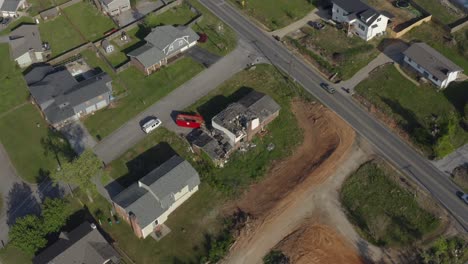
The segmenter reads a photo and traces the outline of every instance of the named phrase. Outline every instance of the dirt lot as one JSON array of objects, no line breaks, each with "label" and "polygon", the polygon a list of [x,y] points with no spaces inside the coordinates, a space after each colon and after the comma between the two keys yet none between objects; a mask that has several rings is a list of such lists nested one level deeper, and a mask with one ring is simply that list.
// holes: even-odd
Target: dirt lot
[{"label": "dirt lot", "polygon": [[[346,176],[368,158],[368,154],[357,147],[354,131],[336,115],[321,105],[301,102],[293,102],[293,110],[304,133],[304,143],[296,149],[291,157],[276,164],[270,171],[266,179],[254,185],[234,204],[227,209],[239,208],[252,216],[240,234],[224,263],[261,263],[262,257],[277,245],[295,259],[303,259],[307,264],[314,254],[317,263],[343,263],[343,259],[352,260],[356,263],[362,262],[360,254],[369,259],[382,259],[382,252],[360,239],[342,211],[339,203],[337,190]],[[294,242],[297,238],[313,242],[315,250],[311,251],[309,245],[305,247],[298,247],[288,241]],[[366,249],[364,253],[357,249],[361,246]],[[322,251],[320,258],[315,254]],[[303,235],[293,239],[292,236]],[[328,223],[328,227],[321,223]]]}]

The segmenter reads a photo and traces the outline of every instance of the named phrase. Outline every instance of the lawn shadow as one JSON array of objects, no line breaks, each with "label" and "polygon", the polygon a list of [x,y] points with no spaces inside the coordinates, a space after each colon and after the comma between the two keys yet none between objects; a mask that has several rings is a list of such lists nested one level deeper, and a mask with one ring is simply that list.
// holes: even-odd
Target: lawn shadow
[{"label": "lawn shadow", "polygon": [[[211,120],[215,115],[219,113],[223,110],[230,104],[238,101],[249,93],[253,91],[253,89],[248,87],[242,87],[227,97],[223,95],[217,95],[198,107],[197,108],[197,112],[201,114],[205,120]],[[210,125],[211,121],[206,124]]]},{"label": "lawn shadow", "polygon": [[171,147],[167,142],[162,142],[157,145],[147,150],[130,161],[126,163],[128,169],[128,173],[121,177],[116,180],[122,187],[127,187],[141,178],[162,164],[166,161],[173,156],[177,154]]},{"label": "lawn shadow", "polygon": [[31,188],[27,183],[22,182],[20,183],[15,183],[8,193],[7,213],[7,225],[11,227],[15,223],[17,219],[25,216],[30,214],[39,215],[41,212],[41,208],[38,202],[34,196]]},{"label": "lawn shadow", "polygon": [[465,113],[465,108],[468,103],[468,91],[467,93],[468,85],[468,81],[463,81],[465,82],[452,82],[443,92],[444,95],[452,104],[462,117],[468,115],[468,113]]}]

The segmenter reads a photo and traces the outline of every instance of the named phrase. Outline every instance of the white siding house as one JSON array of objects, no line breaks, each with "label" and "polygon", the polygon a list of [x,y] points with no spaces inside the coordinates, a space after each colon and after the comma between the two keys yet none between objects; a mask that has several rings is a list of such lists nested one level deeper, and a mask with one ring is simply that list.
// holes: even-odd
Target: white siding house
[{"label": "white siding house", "polygon": [[21,25],[21,26],[12,31],[9,36],[9,41],[11,49],[11,53],[12,59],[16,61],[21,68],[25,68],[34,63],[41,62],[45,60],[44,50],[40,36],[39,30],[37,25]]},{"label": "white siding house", "polygon": [[111,16],[119,15],[121,13],[125,11],[130,10],[131,6],[130,5],[130,1],[128,0],[101,0],[101,5],[103,9],[104,13],[105,13]]},{"label": "white siding house", "polygon": [[16,12],[20,9],[23,9],[27,7],[27,2],[24,0],[0,0],[0,15],[4,17],[16,17],[18,16],[18,12]]},{"label": "white siding house", "polygon": [[458,66],[428,45],[425,43],[416,43],[411,45],[408,49],[403,52],[404,56],[404,62],[410,66],[424,77],[434,83],[437,87],[442,89],[447,87],[450,83],[458,78],[458,74],[462,72],[462,68]]},{"label": "white siding house", "polygon": [[338,22],[347,24],[349,32],[357,35],[367,41],[377,36],[382,35],[385,33],[389,18],[386,16],[375,10],[359,0],[332,0],[333,4],[332,13],[332,19]]}]

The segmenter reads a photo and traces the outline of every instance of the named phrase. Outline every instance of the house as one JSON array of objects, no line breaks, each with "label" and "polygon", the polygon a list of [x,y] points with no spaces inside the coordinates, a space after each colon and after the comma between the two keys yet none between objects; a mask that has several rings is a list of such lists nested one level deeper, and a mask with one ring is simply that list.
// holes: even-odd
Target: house
[{"label": "house", "polygon": [[48,20],[53,19],[58,16],[60,15],[60,9],[57,7],[53,7],[51,8],[46,10],[39,13],[40,17],[44,20]]},{"label": "house", "polygon": [[459,73],[460,73],[464,70],[455,64],[431,47],[425,43],[414,43],[403,52],[405,63],[410,66],[433,83],[440,88],[446,88],[449,84],[451,82],[457,79]]},{"label": "house", "polygon": [[20,67],[24,68],[34,63],[41,62],[45,61],[46,58],[45,49],[41,40],[39,30],[37,25],[24,24],[20,26],[11,32],[9,36],[9,40],[11,55],[12,59],[16,61]]},{"label": "house", "polygon": [[130,10],[131,6],[130,5],[130,0],[100,0],[103,12],[111,16],[119,15],[121,13],[125,11]]},{"label": "house", "polygon": [[199,38],[198,34],[189,27],[180,26],[176,27],[167,25],[154,28],[145,38],[146,44],[134,50],[127,54],[130,58],[132,64],[142,71],[147,75],[151,74],[153,72],[158,70],[161,66],[166,65],[177,58],[182,55],[183,52],[194,46]]},{"label": "house", "polygon": [[360,0],[332,0],[333,5],[332,12],[332,19],[337,22],[344,23],[348,26],[348,32],[353,33],[359,36],[363,39],[367,41],[377,36],[384,34],[388,23],[389,17],[377,11]]},{"label": "house", "polygon": [[280,106],[269,96],[263,93],[255,91],[252,91],[240,100],[237,102],[231,104],[221,112],[212,118],[212,127],[217,130],[221,131],[231,146],[237,147],[239,143],[245,140],[250,141],[256,133],[262,130],[279,115]]},{"label": "house", "polygon": [[39,254],[32,260],[33,264],[67,264],[72,263],[95,264],[113,264],[120,263],[120,256],[116,250],[112,247],[100,233],[95,224],[90,224],[89,222],[85,222],[69,233],[62,232],[59,237],[58,241],[48,247]]},{"label": "house", "polygon": [[23,9],[27,7],[27,2],[24,0],[0,0],[0,16],[7,17],[17,17],[18,15],[18,11],[19,9]]},{"label": "house", "polygon": [[101,43],[102,48],[104,49],[107,54],[112,53],[115,49],[114,45],[113,45],[108,41],[110,40],[104,39]]},{"label": "house", "polygon": [[130,224],[136,236],[140,238],[145,238],[149,235],[159,230],[172,212],[194,194],[198,189],[200,182],[199,174],[190,164],[179,156],[175,155],[158,167],[127,188],[112,199],[115,210],[126,222]]},{"label": "house", "polygon": [[79,82],[63,67],[54,68],[49,65],[42,65],[34,68],[28,73],[25,76],[30,92],[35,103],[39,106],[48,122],[55,127],[60,127],[70,121],[77,120],[81,117],[92,113],[107,106],[112,99],[112,93],[111,78],[104,72],[87,79]]}]

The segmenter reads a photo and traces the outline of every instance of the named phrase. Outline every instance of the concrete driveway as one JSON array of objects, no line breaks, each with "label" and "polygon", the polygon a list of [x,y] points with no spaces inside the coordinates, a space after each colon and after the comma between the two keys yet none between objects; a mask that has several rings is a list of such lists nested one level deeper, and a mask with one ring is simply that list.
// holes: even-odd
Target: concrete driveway
[{"label": "concrete driveway", "polygon": [[93,137],[89,133],[86,128],[80,121],[76,121],[67,125],[60,129],[61,133],[66,137],[70,144],[77,154],[81,154],[86,148],[93,148],[97,143]]},{"label": "concrete driveway", "polygon": [[448,175],[452,173],[453,169],[459,166],[466,164],[468,164],[468,144],[465,144],[465,145],[459,148],[447,156],[442,159],[438,160],[432,162],[439,170]]},{"label": "concrete driveway", "polygon": [[257,59],[257,51],[251,45],[241,40],[235,50],[218,61],[213,65],[196,76],[166,96],[126,123],[117,130],[97,144],[94,148],[95,153],[107,164],[118,157],[145,137],[146,135],[141,129],[139,123],[143,118],[150,116],[157,116],[163,123],[165,127],[179,134],[187,132],[187,130],[176,126],[173,119],[174,113],[184,109],[192,104],[238,72]]},{"label": "concrete driveway", "polygon": [[150,13],[164,6],[164,3],[160,0],[156,1],[138,1],[136,7],[133,9],[128,10],[118,15],[113,18],[121,28],[129,24],[142,18],[149,13]]}]

